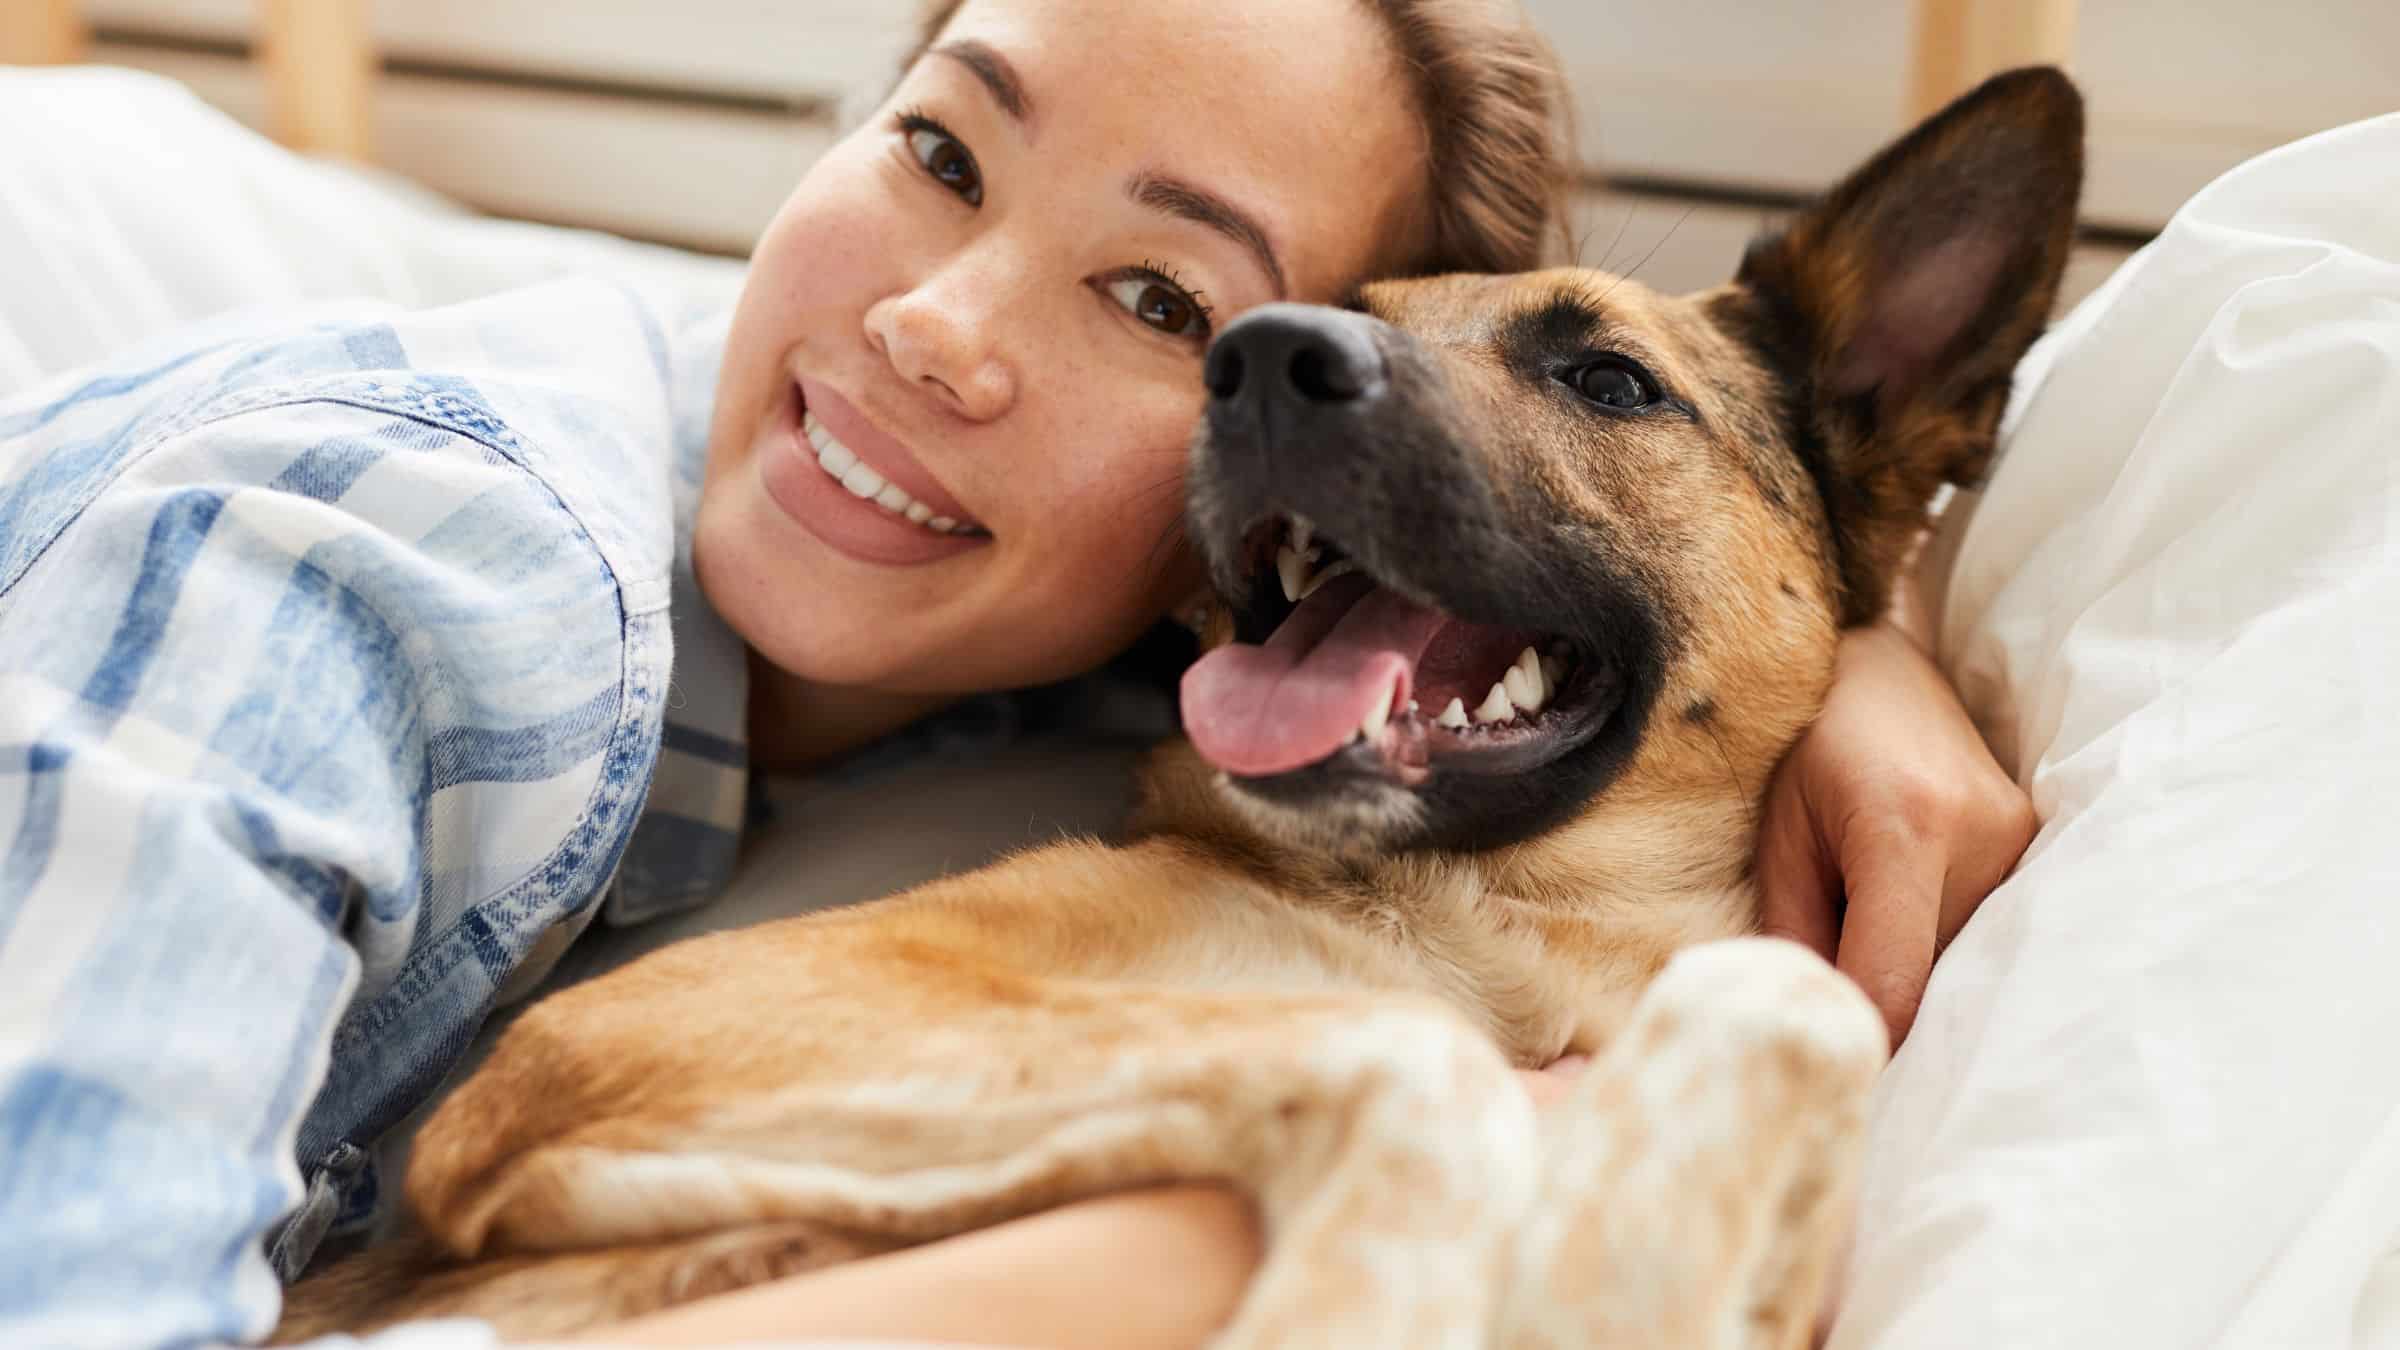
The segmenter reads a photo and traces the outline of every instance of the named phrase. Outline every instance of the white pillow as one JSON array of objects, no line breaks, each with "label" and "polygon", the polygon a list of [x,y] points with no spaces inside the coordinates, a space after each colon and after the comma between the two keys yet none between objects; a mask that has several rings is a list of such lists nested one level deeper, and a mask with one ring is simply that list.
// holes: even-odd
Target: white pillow
[{"label": "white pillow", "polygon": [[415,307],[448,303],[571,273],[596,273],[730,301],[739,287],[740,263],[625,242],[606,235],[473,217],[425,193],[332,164],[301,159],[234,123],[170,80],[132,71],[97,68],[0,68],[0,341],[0,397],[199,319],[256,307],[359,298]]},{"label": "white pillow", "polygon": [[2011,881],[1994,894],[1937,966],[1920,1018],[1883,1084],[1849,1286],[1833,1347],[2307,1347],[2400,1342],[2400,1056],[2390,1040],[2400,1023],[2400,115],[2319,136],[2257,159],[2209,187],[2035,352],[1994,479],[1956,504],[1940,652],[1994,744],[2030,789],[2046,825]]}]

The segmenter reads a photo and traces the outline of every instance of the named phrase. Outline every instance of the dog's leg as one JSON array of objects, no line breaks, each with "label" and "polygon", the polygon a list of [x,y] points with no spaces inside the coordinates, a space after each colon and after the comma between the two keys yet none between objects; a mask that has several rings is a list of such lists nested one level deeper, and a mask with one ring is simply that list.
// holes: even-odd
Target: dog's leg
[{"label": "dog's leg", "polygon": [[[1528,1208],[1540,1158],[1531,1106],[1494,1046],[1443,1007],[1394,995],[1201,995],[1143,985],[1035,979],[862,927],[826,927],[787,963],[725,960],[728,947],[685,946],[691,969],[646,972],[660,989],[688,990],[712,979],[718,999],[745,1010],[740,1032],[679,1039],[671,1002],[647,1000],[633,981],[596,998],[574,989],[529,1012],[420,1135],[408,1188],[426,1227],[461,1257],[655,1242],[687,1234],[798,1220],[905,1242],[939,1237],[1110,1190],[1176,1180],[1226,1180],[1257,1199],[1268,1235],[1268,1259],[1223,1342],[1235,1346],[1482,1346],[1489,1332],[1509,1234]],[[544,1124],[527,1128],[528,1102],[539,1102]]]},{"label": "dog's leg", "polygon": [[1541,1212],[1523,1230],[1503,1344],[1513,1347],[1789,1348],[1807,1346],[1833,1250],[1848,1214],[1869,1092],[1888,1051],[1882,1020],[1849,982],[1803,947],[1769,939],[1742,939],[1696,946],[1677,956],[1643,996],[1627,1026],[1552,1118]]}]

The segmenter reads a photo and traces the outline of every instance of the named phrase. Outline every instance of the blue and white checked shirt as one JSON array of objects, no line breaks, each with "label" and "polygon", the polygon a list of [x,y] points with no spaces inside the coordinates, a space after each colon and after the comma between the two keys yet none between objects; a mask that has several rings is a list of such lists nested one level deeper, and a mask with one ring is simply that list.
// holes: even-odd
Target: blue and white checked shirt
[{"label": "blue and white checked shirt", "polygon": [[[723,324],[613,286],[565,282],[427,314],[362,312],[272,330],[230,327],[53,382],[0,407],[0,1346],[181,1346],[257,1338],[273,1324],[278,1281],[330,1226],[373,1207],[364,1148],[438,1086],[495,1000],[514,994],[596,910],[629,922],[702,900],[729,872],[745,797],[741,647],[689,589],[688,539]],[[487,1334],[462,1324],[407,1333],[409,1344],[484,1344]]]}]

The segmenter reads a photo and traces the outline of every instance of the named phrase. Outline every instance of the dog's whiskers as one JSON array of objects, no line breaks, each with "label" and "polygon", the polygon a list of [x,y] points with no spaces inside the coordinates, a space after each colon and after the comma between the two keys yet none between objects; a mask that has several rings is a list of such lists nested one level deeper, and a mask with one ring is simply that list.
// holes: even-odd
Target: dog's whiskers
[{"label": "dog's whiskers", "polygon": [[1686,208],[1676,221],[1628,272],[1617,278],[1600,298],[1604,303],[1610,293],[1625,281],[1633,279],[1648,262],[1655,256],[1690,217],[1697,208],[1696,204]]},{"label": "dog's whiskers", "polygon": [[[1634,204],[1628,203],[1619,224],[1610,241],[1596,270],[1606,271],[1609,260],[1622,240],[1635,209]],[[1576,252],[1577,262],[1581,266],[1583,243],[1588,242],[1588,233],[1584,241],[1579,242]]]}]

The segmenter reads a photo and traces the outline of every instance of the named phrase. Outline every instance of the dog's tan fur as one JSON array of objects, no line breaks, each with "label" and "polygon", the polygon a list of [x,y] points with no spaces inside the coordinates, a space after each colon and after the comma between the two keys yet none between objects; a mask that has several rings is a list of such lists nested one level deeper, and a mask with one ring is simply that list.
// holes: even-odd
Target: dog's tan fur
[{"label": "dog's tan fur", "polygon": [[[1772,769],[1821,705],[1840,625],[1870,614],[1935,483],[1981,472],[2012,366],[2050,306],[2072,216],[2081,124],[2073,92],[2053,73],[1998,80],[1887,154],[1749,260],[1735,285],[1679,300],[1588,271],[1372,287],[1365,306],[1441,361],[1463,453],[1506,500],[1597,540],[1675,623],[1637,748],[1602,790],[1535,837],[1484,850],[1326,848],[1322,823],[1242,795],[1182,744],[1155,755],[1130,843],[1059,845],[870,905],[683,943],[532,1007],[420,1133],[406,1193],[430,1240],[338,1267],[295,1290],[283,1337],[435,1314],[484,1315],[514,1334],[561,1334],[794,1269],[959,1232],[1109,1189],[1214,1178],[1256,1197],[1270,1255],[1221,1345],[1789,1346],[1806,1340],[1850,1185],[1866,1095],[1887,1048],[1880,1020],[1843,980],[1800,948],[1753,938],[1755,813]],[[1528,399],[1494,351],[1496,326],[1565,297],[1601,320],[1591,345],[1636,356],[1693,405],[1681,421],[1582,419]],[[1949,192],[1952,234],[1997,216],[1972,323],[1951,322],[1920,369],[1874,334],[1887,255],[1928,248],[1916,200]],[[1569,1101],[1539,1122],[1507,1072],[1576,1050],[1597,1056]]]}]

